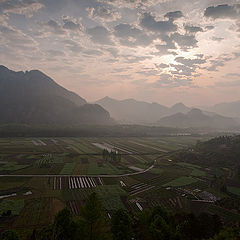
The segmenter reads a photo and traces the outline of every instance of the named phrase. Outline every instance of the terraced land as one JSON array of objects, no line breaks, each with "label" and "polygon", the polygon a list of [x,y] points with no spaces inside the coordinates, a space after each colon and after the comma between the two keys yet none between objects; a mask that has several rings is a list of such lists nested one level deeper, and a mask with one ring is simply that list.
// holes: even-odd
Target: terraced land
[{"label": "terraced land", "polygon": [[[185,136],[165,136],[156,138],[112,138],[108,137],[102,138],[18,138],[0,139],[0,214],[11,209],[11,223],[4,218],[0,218],[0,230],[13,227],[20,231],[28,226],[32,229],[37,228],[52,222],[55,214],[67,205],[74,215],[78,215],[82,205],[87,197],[92,191],[97,193],[105,210],[107,219],[117,209],[123,207],[135,212],[158,205],[163,207],[170,211],[184,210],[197,212],[201,209],[205,209],[210,212],[216,212],[220,209],[213,203],[201,202],[200,193],[206,191],[220,197],[219,191],[210,184],[213,179],[212,172],[224,172],[220,169],[211,169],[207,170],[201,166],[186,163],[183,158],[181,162],[175,162],[170,157],[170,153],[179,149],[190,147],[199,140],[206,140],[207,137]],[[120,155],[120,161],[113,158],[103,158],[103,146]],[[227,189],[230,194],[239,195],[239,188],[234,186]],[[231,212],[225,210],[223,215],[225,221],[231,221]],[[234,219],[238,218],[239,214],[235,212]]]}]

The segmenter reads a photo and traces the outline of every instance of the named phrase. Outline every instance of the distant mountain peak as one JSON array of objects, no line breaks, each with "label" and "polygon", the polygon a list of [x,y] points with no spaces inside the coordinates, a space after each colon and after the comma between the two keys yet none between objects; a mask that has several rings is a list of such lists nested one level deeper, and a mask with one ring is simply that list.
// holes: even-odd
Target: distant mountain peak
[{"label": "distant mountain peak", "polygon": [[172,106],[172,108],[177,107],[187,107],[181,102],[179,102],[177,103]]}]

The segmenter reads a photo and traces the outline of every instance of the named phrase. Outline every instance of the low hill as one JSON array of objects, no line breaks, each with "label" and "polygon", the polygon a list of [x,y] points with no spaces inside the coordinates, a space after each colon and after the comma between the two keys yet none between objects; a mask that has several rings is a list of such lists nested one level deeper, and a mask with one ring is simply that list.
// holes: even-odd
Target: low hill
[{"label": "low hill", "polygon": [[181,113],[177,113],[173,115],[161,118],[158,122],[158,125],[170,127],[189,128],[208,128],[221,129],[225,129],[235,127],[239,125],[238,121],[232,118],[226,117],[216,114],[208,115],[200,110],[198,109],[193,109],[186,113],[187,114]]},{"label": "low hill", "polygon": [[185,161],[190,163],[208,166],[218,166],[222,167],[232,168],[240,173],[240,161],[239,157],[240,153],[240,134],[235,136],[220,136],[204,142],[199,142],[194,146],[190,148],[177,151],[173,154],[172,158],[177,161]]},{"label": "low hill", "polygon": [[240,101],[234,101],[236,102],[221,103],[217,104],[212,107],[208,108],[208,110],[213,111],[217,113],[222,115],[231,117],[240,118]]}]

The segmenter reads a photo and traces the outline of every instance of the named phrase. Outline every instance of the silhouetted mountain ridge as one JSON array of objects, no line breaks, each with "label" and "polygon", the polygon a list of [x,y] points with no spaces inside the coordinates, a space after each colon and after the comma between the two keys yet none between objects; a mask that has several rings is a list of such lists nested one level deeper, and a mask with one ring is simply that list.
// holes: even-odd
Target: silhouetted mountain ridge
[{"label": "silhouetted mountain ridge", "polygon": [[0,108],[1,112],[0,119],[0,123],[17,123],[40,124],[83,124],[107,124],[112,122],[112,121],[108,112],[100,106],[96,104],[88,104],[83,98],[59,85],[52,79],[38,70],[34,70],[23,72],[14,72],[3,66],[0,66]]}]

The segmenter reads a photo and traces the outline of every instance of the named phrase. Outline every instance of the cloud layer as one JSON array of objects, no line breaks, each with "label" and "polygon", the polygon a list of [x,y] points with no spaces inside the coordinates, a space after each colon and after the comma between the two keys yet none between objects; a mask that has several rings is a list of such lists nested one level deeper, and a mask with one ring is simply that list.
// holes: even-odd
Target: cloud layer
[{"label": "cloud layer", "polygon": [[[185,93],[186,100],[190,102],[194,92],[203,91],[210,86],[209,91],[215,86],[219,89],[224,87],[226,89],[236,85],[239,76],[240,36],[240,5],[237,0],[230,0],[225,3],[219,0],[207,1],[197,1],[183,0],[180,5],[170,0],[86,0],[78,1],[54,0],[50,1],[40,0],[1,0],[0,5],[0,57],[1,63],[18,70],[34,68],[42,70],[49,74],[65,86],[90,99],[110,95],[118,97],[135,97],[144,99],[161,100],[165,95],[161,95],[162,91],[169,91],[168,95]],[[220,90],[225,93],[227,98],[227,90]]]}]

